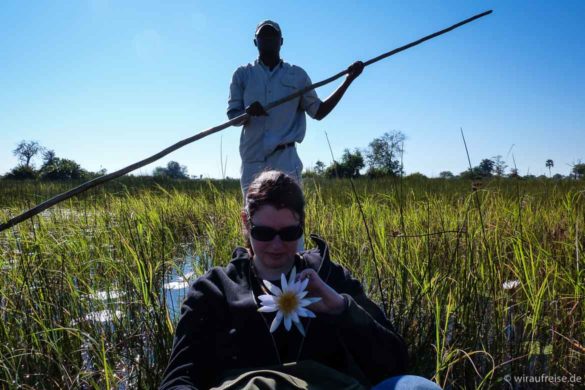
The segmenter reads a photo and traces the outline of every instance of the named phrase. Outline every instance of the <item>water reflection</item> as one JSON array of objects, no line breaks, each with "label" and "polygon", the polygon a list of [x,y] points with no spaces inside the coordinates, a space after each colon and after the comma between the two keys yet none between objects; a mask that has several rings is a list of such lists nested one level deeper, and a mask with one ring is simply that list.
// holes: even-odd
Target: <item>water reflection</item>
[{"label": "water reflection", "polygon": [[[205,270],[200,267],[205,265],[200,264],[199,257],[188,254],[175,261],[175,266],[165,277],[159,292],[160,303],[164,302],[172,322],[176,324],[179,318],[181,305],[187,294],[191,283]],[[103,308],[105,306],[106,310],[95,310],[81,317],[83,321],[98,323],[113,332],[115,325],[125,318],[125,313],[119,309],[123,310],[127,302],[126,292],[113,289],[103,291],[97,291],[84,297],[89,302],[91,306]],[[116,375],[120,380],[116,388],[120,390],[134,387],[136,380],[131,369],[135,362],[131,361],[133,354],[129,353],[127,357],[116,370]],[[82,347],[81,354],[84,369],[88,372],[97,372],[89,350],[89,343],[87,339]],[[148,345],[148,339],[144,336],[143,345]],[[135,354],[134,359],[140,360],[140,356]],[[146,346],[147,354],[150,347]],[[74,321],[75,325],[80,321]]]}]

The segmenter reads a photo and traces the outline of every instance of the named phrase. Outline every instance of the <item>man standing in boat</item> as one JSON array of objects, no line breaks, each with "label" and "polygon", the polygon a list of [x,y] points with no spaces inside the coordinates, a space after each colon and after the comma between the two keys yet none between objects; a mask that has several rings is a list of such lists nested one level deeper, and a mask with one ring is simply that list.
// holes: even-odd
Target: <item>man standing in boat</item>
[{"label": "man standing in boat", "polygon": [[361,74],[364,66],[361,61],[354,62],[348,69],[348,73],[344,81],[325,101],[320,101],[314,89],[271,110],[268,114],[262,106],[289,95],[311,84],[310,78],[302,68],[285,62],[280,58],[280,49],[283,43],[282,33],[279,25],[270,19],[259,23],[256,29],[254,43],[258,49],[259,57],[252,63],[239,67],[234,73],[231,81],[227,112],[228,118],[232,119],[246,112],[250,115],[250,119],[241,124],[243,128],[240,139],[240,155],[242,160],[241,175],[241,186],[244,197],[249,185],[258,174],[267,169],[275,169],[288,173],[301,183],[302,163],[294,146],[304,139],[306,128],[305,112],[314,119],[320,120],[326,117],[338,103],[351,83]]}]

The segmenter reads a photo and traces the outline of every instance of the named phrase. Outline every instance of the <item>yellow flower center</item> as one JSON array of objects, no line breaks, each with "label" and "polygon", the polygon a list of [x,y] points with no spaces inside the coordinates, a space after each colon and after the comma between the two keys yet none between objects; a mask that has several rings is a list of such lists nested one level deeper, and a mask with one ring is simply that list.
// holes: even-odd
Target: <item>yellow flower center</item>
[{"label": "yellow flower center", "polygon": [[295,311],[298,307],[299,301],[295,293],[289,292],[284,292],[278,299],[278,305],[280,310],[285,314],[290,314]]}]

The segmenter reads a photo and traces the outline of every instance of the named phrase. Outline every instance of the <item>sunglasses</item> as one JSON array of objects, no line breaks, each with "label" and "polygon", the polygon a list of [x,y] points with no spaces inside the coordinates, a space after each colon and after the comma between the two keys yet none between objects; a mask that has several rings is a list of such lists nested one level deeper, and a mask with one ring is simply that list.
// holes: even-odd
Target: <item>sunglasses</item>
[{"label": "sunglasses", "polygon": [[303,234],[303,228],[300,224],[286,227],[279,230],[274,229],[270,227],[264,226],[259,226],[255,225],[250,222],[251,226],[251,230],[250,232],[253,239],[260,241],[270,241],[274,239],[277,235],[284,241],[294,241],[299,239]]}]

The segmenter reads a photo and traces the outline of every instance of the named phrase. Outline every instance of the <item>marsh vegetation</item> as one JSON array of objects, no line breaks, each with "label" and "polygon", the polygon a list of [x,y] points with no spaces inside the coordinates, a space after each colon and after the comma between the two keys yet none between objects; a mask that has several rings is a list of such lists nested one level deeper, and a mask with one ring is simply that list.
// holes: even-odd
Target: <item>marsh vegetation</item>
[{"label": "marsh vegetation", "polygon": [[[503,387],[505,375],[567,375],[585,372],[585,260],[585,187],[582,181],[494,179],[472,190],[469,180],[413,179],[355,179],[356,191],[364,211],[374,249],[373,255],[354,193],[348,180],[306,179],[307,231],[319,234],[329,242],[334,260],[350,268],[364,283],[373,299],[381,303],[375,268],[377,263],[388,315],[410,346],[413,372],[457,388]],[[154,181],[150,179],[125,178],[66,202],[0,234],[0,388],[156,388],[168,360],[181,296],[168,291],[185,289],[186,283],[212,266],[226,265],[234,248],[243,244],[239,215],[242,201],[238,181]],[[69,183],[3,181],[0,186],[0,220],[4,221],[35,204],[73,186]]]}]

